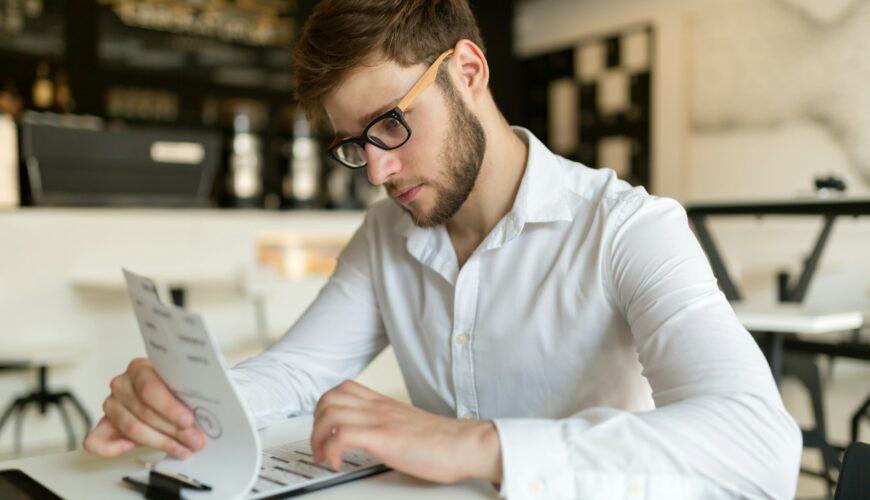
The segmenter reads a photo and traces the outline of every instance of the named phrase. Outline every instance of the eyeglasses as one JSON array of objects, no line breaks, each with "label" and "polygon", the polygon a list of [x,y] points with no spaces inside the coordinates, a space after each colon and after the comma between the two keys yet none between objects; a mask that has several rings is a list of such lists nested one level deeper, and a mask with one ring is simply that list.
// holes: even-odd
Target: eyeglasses
[{"label": "eyeglasses", "polygon": [[404,113],[407,108],[435,79],[440,65],[447,57],[453,53],[453,49],[448,49],[435,60],[400,101],[396,107],[372,120],[365,128],[362,135],[341,140],[336,138],[328,148],[328,155],[347,167],[354,169],[365,167],[368,163],[365,151],[366,144],[371,144],[383,150],[393,150],[402,146],[410,139],[411,129],[404,117]]}]

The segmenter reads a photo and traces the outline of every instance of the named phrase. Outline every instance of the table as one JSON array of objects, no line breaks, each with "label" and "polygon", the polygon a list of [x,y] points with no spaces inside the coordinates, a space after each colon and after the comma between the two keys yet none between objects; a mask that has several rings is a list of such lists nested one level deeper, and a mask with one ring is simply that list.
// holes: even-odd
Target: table
[{"label": "table", "polygon": [[[103,498],[141,500],[144,496],[122,483],[121,477],[143,468],[138,460],[156,461],[163,455],[150,449],[138,448],[120,457],[113,459],[101,459],[82,450],[0,462],[0,469],[18,468],[22,470],[62,497],[69,500]],[[361,500],[372,499],[380,500],[413,498],[417,500],[436,499],[477,500],[498,498],[497,492],[489,482],[481,480],[470,480],[451,485],[440,485],[417,479],[395,471],[388,472],[307,494],[303,498],[315,500],[342,499],[352,498]],[[312,420],[310,416],[290,419],[261,432],[262,445],[266,447],[306,438],[310,435]]]},{"label": "table", "polygon": [[736,304],[732,304],[735,312],[744,327],[751,331],[769,331],[815,335],[838,331],[845,331],[858,328],[864,323],[864,316],[862,312],[849,310],[831,310],[807,307],[801,305],[784,303],[767,306]]},{"label": "table", "polygon": [[767,306],[749,305],[734,303],[733,307],[738,319],[747,330],[767,335],[769,343],[766,350],[774,377],[778,383],[781,373],[782,355],[786,334],[819,335],[857,329],[861,327],[864,321],[863,313],[859,311],[843,310],[824,310],[805,307],[799,304],[784,303]]},{"label": "table", "polygon": [[[784,345],[786,341],[802,342],[795,335],[814,336],[857,329],[864,323],[864,315],[859,311],[820,310],[793,303],[783,303],[767,306],[735,304],[733,306],[738,319],[745,328],[758,335],[762,335],[767,342],[765,349],[774,379],[778,384],[783,370],[784,362],[783,357]],[[833,481],[828,471],[838,469],[841,465],[838,455],[827,439],[827,427],[823,404],[822,386],[816,363],[811,357],[793,355],[787,371],[801,380],[810,392],[811,404],[816,425],[813,429],[802,429],[804,446],[820,449],[825,466],[825,472],[820,475],[833,487]],[[835,345],[827,342],[821,345]]]},{"label": "table", "polygon": [[825,222],[812,250],[797,283],[789,284],[787,276],[780,279],[780,302],[801,302],[810,284],[837,217],[844,216],[856,217],[870,215],[870,198],[837,197],[823,198],[807,197],[788,200],[748,201],[690,204],[686,208],[687,214],[693,225],[701,245],[707,255],[721,288],[729,301],[741,300],[741,294],[731,277],[710,233],[706,226],[706,219],[710,216],[757,216],[772,215],[795,216],[821,216]]},{"label": "table", "polygon": [[[778,276],[779,302],[799,304],[803,302],[831,233],[835,220],[842,216],[856,217],[870,215],[870,198],[832,196],[828,197],[808,197],[785,200],[748,201],[690,204],[686,209],[699,241],[709,260],[723,293],[730,302],[739,302],[742,296],[738,287],[731,277],[726,265],[706,225],[707,218],[711,216],[750,216],[759,217],[767,215],[794,216],[820,216],[824,222],[811,251],[796,282],[783,272]],[[788,325],[784,325],[781,318],[746,318],[745,314],[743,320],[750,319],[757,323],[743,323],[746,328],[766,335],[767,341],[766,351],[774,377],[778,381],[784,350],[816,354],[826,354],[866,360],[870,359],[870,346],[859,343],[840,343],[810,342],[791,335],[786,337],[787,333],[817,333],[821,331],[833,331],[831,324],[832,318],[810,318],[791,317]],[[825,437],[821,408],[817,414],[816,443],[809,443],[805,432],[805,445],[818,445],[822,450],[828,470],[830,465],[838,463],[838,459],[831,451]],[[806,373],[810,367],[801,367],[799,377],[813,379],[808,387],[812,391],[818,377],[816,363],[811,361],[812,373]],[[859,328],[864,320],[853,317],[840,324],[844,329]],[[870,404],[870,398],[867,403],[853,415],[853,426]],[[834,323],[844,318],[833,318]],[[825,478],[832,481],[826,472]],[[829,328],[819,330],[823,325]]]},{"label": "table", "polygon": [[[741,301],[741,293],[732,279],[725,263],[706,225],[707,218],[711,216],[760,216],[771,215],[794,216],[821,216],[824,220],[824,224],[816,239],[813,249],[796,283],[791,283],[787,275],[781,274],[779,278],[779,302],[801,303],[811,283],[836,218],[843,216],[857,217],[870,215],[870,197],[849,197],[833,196],[828,198],[810,197],[780,200],[725,202],[690,204],[685,209],[725,296],[731,302]],[[808,351],[866,360],[870,359],[870,347],[863,344],[827,344],[796,339],[788,339],[784,344],[789,350]]]}]

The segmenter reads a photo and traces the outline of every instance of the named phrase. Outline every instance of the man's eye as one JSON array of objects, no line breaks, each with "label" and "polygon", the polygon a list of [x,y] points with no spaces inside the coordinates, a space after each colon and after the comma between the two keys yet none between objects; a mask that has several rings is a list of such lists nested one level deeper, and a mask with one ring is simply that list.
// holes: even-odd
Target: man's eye
[{"label": "man's eye", "polygon": [[401,126],[399,121],[397,119],[393,118],[388,118],[390,119],[385,120],[385,128],[388,130],[392,129],[396,127]]}]

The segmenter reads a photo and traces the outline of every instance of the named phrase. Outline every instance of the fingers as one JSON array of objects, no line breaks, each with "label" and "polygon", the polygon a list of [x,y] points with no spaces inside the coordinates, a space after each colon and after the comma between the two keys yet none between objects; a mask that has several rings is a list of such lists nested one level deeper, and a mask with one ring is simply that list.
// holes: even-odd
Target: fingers
[{"label": "fingers", "polygon": [[[189,409],[173,395],[166,384],[159,377],[148,360],[139,358],[130,363],[127,372],[114,378],[110,385],[112,394],[105,404],[115,404],[119,402],[143,424],[164,435],[179,441],[190,450],[195,451],[205,446],[206,437],[202,431],[193,426],[193,416]],[[112,414],[104,407],[110,419],[123,413],[116,411]],[[121,428],[122,423],[112,420],[116,428]],[[171,420],[165,413],[175,414],[175,421]]]},{"label": "fingers", "polygon": [[128,451],[134,447],[134,443],[121,434],[106,417],[102,417],[97,424],[85,437],[83,443],[84,449],[99,456],[108,457],[114,457],[122,454]]},{"label": "fingers", "polygon": [[380,394],[352,380],[345,380],[322,395],[318,403],[318,407],[325,402],[329,402],[332,398],[345,396],[354,397],[367,401],[373,401],[385,397]]},{"label": "fingers", "polygon": [[369,402],[376,401],[385,397],[380,394],[358,383],[351,380],[345,380],[322,395],[317,404],[314,411],[315,420],[327,406],[335,405],[359,407]]},{"label": "fingers", "polygon": [[352,380],[346,380],[335,387],[341,391],[356,395],[367,400],[376,400],[385,396],[359,383]]},{"label": "fingers", "polygon": [[192,412],[174,396],[167,386],[148,362],[147,366],[141,362],[136,364],[139,360],[134,360],[128,370],[130,382],[138,398],[162,416],[178,427],[185,428],[192,426],[194,421]]},{"label": "fingers", "polygon": [[342,406],[329,406],[322,412],[320,417],[315,419],[311,439],[311,444],[314,461],[318,463],[322,462],[325,456],[324,444],[335,436],[339,430],[349,426],[356,428],[366,428],[378,423],[378,417],[373,412],[357,408]]},{"label": "fingers", "polygon": [[189,457],[191,451],[173,438],[151,427],[140,420],[118,399],[111,396],[104,402],[104,409],[106,416],[120,433],[124,437],[132,442],[162,450],[174,457],[182,459]]},{"label": "fingers", "polygon": [[205,446],[207,438],[202,431],[194,426],[193,414],[172,392],[155,371],[150,361],[144,358],[139,358],[132,361],[125,372],[111,380],[111,395],[105,401],[103,407],[105,415],[98,424],[86,437],[83,443],[86,450],[102,456],[116,456],[139,444],[162,450],[174,457],[183,459],[189,457],[191,453]]},{"label": "fingers", "polygon": [[343,425],[336,428],[334,433],[330,434],[328,439],[324,442],[322,459],[318,461],[315,457],[315,462],[319,463],[325,460],[328,466],[332,469],[337,471],[341,467],[343,460],[343,454],[346,449],[360,449],[373,456],[372,450],[378,448],[373,444],[378,438],[372,427],[361,427],[353,425]]},{"label": "fingers", "polygon": [[205,435],[197,427],[180,428],[166,419],[152,408],[141,401],[136,395],[129,377],[119,376],[113,382],[113,397],[117,394],[121,395],[117,399],[139,420],[150,427],[165,435],[174,437],[192,451],[197,451],[205,445],[206,439]]},{"label": "fingers", "polygon": [[372,403],[357,396],[345,393],[332,393],[327,396],[326,394],[320,399],[314,411],[313,416],[315,421],[322,417],[324,411],[328,408],[335,406],[351,408],[361,408],[369,406]]},{"label": "fingers", "polygon": [[112,383],[112,396],[119,400],[140,420],[159,431],[168,435],[174,435],[178,430],[177,426],[168,421],[149,406],[143,403],[136,395],[129,377],[119,376]]}]

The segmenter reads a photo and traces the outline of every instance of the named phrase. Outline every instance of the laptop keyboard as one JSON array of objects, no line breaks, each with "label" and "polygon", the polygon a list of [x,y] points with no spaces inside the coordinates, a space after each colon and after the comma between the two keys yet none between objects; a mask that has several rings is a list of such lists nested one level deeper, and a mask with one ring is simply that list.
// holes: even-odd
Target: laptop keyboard
[{"label": "laptop keyboard", "polygon": [[289,489],[296,486],[302,486],[306,483],[315,484],[322,480],[330,479],[348,473],[379,465],[379,462],[360,450],[347,450],[344,454],[344,459],[338,471],[334,471],[323,465],[314,463],[309,440],[306,439],[269,448],[263,451],[262,464],[257,478],[250,493],[257,495],[274,491]]}]

